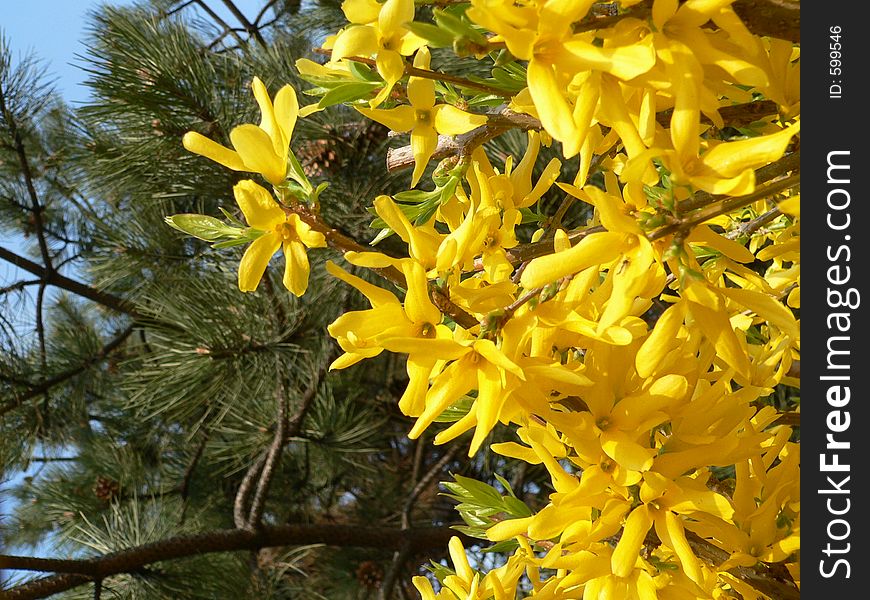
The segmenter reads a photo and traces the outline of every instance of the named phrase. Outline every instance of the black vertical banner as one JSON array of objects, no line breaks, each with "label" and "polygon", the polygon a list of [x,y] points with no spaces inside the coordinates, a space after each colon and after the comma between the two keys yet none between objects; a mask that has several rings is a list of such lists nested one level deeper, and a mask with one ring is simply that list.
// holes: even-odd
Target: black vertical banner
[{"label": "black vertical banner", "polygon": [[866,470],[861,465],[868,456],[870,421],[866,407],[867,385],[861,375],[870,364],[864,325],[870,294],[867,284],[870,266],[870,234],[863,230],[862,206],[867,204],[865,176],[870,182],[870,166],[861,133],[866,127],[857,104],[867,102],[864,88],[868,73],[870,35],[858,12],[865,2],[827,2],[809,1],[801,3],[801,102],[807,117],[801,128],[802,289],[801,414],[802,481],[801,574],[803,598],[868,598],[864,558],[868,554],[866,516],[870,503]]}]

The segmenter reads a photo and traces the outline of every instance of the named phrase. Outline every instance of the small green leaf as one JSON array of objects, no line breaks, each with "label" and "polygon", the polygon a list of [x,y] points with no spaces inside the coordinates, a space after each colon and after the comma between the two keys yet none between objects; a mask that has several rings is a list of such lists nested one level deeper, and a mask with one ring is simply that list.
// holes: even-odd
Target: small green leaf
[{"label": "small green leaf", "polygon": [[405,27],[413,33],[429,42],[429,47],[451,47],[456,37],[440,27],[430,23],[413,22],[405,23]]},{"label": "small green leaf", "polygon": [[367,98],[373,90],[383,85],[383,82],[374,82],[356,81],[338,85],[325,94],[318,103],[321,108],[362,99]]},{"label": "small green leaf", "polygon": [[383,80],[378,73],[362,63],[355,61],[347,61],[349,71],[359,80],[365,82],[374,82],[379,84],[383,84]]},{"label": "small green leaf", "polygon": [[218,219],[206,215],[196,214],[178,214],[164,218],[166,223],[175,229],[197,238],[206,241],[214,241],[223,237],[236,237],[238,234],[238,229],[227,225]]}]

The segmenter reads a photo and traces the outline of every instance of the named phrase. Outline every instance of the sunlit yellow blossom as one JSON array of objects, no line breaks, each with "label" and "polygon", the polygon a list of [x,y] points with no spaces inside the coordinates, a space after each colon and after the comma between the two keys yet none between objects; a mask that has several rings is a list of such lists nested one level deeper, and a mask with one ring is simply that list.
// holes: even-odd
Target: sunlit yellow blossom
[{"label": "sunlit yellow blossom", "polygon": [[309,265],[306,248],[326,247],[326,242],[322,233],[315,231],[295,213],[288,214],[278,204],[267,190],[250,180],[243,180],[233,188],[235,198],[249,225],[265,233],[254,240],[245,252],[239,266],[238,283],[240,291],[255,291],[272,256],[282,247],[285,257],[284,286],[296,296],[302,296],[307,289],[309,273]]},{"label": "sunlit yellow blossom", "polygon": [[[487,119],[484,115],[472,114],[448,104],[436,104],[435,81],[420,77],[411,77],[407,89],[407,93],[410,106],[404,105],[391,109],[375,109],[357,108],[361,113],[397,132],[410,132],[411,144],[415,161],[415,167],[412,177],[411,188],[416,186],[437,145],[438,134],[455,135],[465,133],[485,123]],[[423,47],[417,53],[414,60],[414,67],[429,70],[430,58],[429,50]]]},{"label": "sunlit yellow blossom", "polygon": [[408,285],[403,307],[395,295],[346,272],[331,262],[327,262],[327,271],[355,287],[368,298],[372,306],[369,310],[347,312],[337,318],[327,329],[345,352],[331,364],[332,369],[346,368],[365,358],[376,356],[385,350],[408,353],[407,368],[409,383],[399,403],[400,408],[406,415],[417,416],[422,412],[430,374],[437,360],[456,356],[462,352],[461,346],[452,341],[452,333],[441,321],[441,315],[429,298],[425,273],[421,265],[407,259],[400,264]]},{"label": "sunlit yellow blossom", "polygon": [[287,178],[287,173],[290,141],[299,111],[295,90],[289,85],[284,86],[276,95],[273,105],[263,82],[255,76],[252,85],[255,98],[260,108],[262,118],[259,126],[247,124],[237,126],[229,133],[234,150],[229,149],[195,132],[187,132],[183,139],[184,146],[187,150],[204,156],[233,170],[255,172],[261,173],[272,185],[280,185]]},{"label": "sunlit yellow blossom", "polygon": [[412,33],[405,27],[406,23],[413,21],[415,9],[413,0],[386,0],[383,4],[362,0],[347,0],[341,5],[351,25],[340,32],[331,43],[332,51],[331,61],[339,61],[346,57],[365,57],[376,56],[376,65],[378,73],[384,78],[386,85],[371,103],[373,109],[386,99],[395,83],[401,79],[404,73],[405,64],[403,56],[409,56],[425,44],[425,40]]}]

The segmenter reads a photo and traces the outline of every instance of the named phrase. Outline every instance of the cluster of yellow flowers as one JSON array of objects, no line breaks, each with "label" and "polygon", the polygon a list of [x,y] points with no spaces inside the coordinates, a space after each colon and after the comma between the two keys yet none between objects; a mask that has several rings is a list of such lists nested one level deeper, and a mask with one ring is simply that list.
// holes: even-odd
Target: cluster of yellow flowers
[{"label": "cluster of yellow flowers", "polygon": [[[553,491],[546,506],[532,515],[495,520],[484,532],[489,541],[516,541],[506,565],[483,574],[471,568],[458,537],[449,546],[454,568],[436,593],[429,578],[413,580],[425,600],[534,598],[600,600],[665,600],[773,597],[760,581],[767,564],[783,563],[794,581],[799,581],[799,447],[779,411],[765,402],[778,386],[799,386],[794,362],[799,358],[800,234],[797,166],[758,176],[797,148],[800,121],[799,50],[792,42],[753,34],[731,8],[732,0],[656,0],[633,13],[637,0],[614,3],[615,14],[596,26],[592,0],[473,0],[434,10],[437,26],[414,22],[414,0],[345,0],[343,8],[349,24],[324,44],[333,53],[326,66],[300,60],[299,70],[323,87],[363,81],[365,94],[343,102],[397,132],[410,132],[414,189],[439,149],[439,137],[465,134],[458,158],[444,168],[453,185],[438,184],[431,210],[411,213],[407,204],[385,195],[373,199],[379,222],[407,244],[407,258],[391,258],[370,248],[334,245],[352,265],[394,272],[404,296],[373,285],[330,262],[327,270],[368,297],[372,309],[344,313],[328,329],[344,351],[331,367],[344,369],[384,351],[406,354],[409,382],[398,407],[416,420],[408,435],[415,439],[448,409],[465,411],[434,438],[439,445],[472,431],[469,456],[476,454],[498,423],[513,429],[518,441],[491,445],[495,453],[547,468]],[[283,245],[286,259],[285,287],[298,296],[306,291],[308,273],[306,249],[328,245],[309,206],[316,195],[288,148],[299,109],[293,88],[284,87],[272,102],[257,79],[253,91],[263,113],[262,124],[238,126],[230,135],[235,152],[190,132],[184,146],[236,170],[260,173],[274,187],[278,199],[253,181],[242,181],[233,191],[253,233],[240,266],[239,288],[254,291],[272,255]],[[461,51],[523,75],[514,90],[503,89],[499,117],[472,109],[483,82],[432,71],[430,48],[449,47]],[[534,232],[521,226],[556,185],[570,202],[586,202],[593,214],[586,226],[567,231],[553,215]],[[506,131],[517,114],[528,131],[525,154],[494,165],[485,151],[488,129]],[[773,110],[736,134],[721,114],[725,108],[768,101]],[[576,171],[566,173],[562,160],[539,161],[543,147],[558,143],[564,160],[580,155]],[[303,108],[302,115],[324,108],[323,102]],[[498,77],[485,84],[498,90]]]}]

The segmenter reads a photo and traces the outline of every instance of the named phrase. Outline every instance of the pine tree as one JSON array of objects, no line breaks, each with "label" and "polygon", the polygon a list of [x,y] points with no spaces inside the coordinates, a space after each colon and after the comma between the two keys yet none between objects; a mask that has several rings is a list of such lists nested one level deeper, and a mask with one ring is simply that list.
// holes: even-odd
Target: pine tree
[{"label": "pine tree", "polygon": [[[100,593],[133,598],[410,598],[410,579],[427,559],[443,556],[457,516],[437,485],[454,473],[485,479],[494,459],[462,460],[462,449],[432,446],[430,437],[408,441],[409,421],[395,406],[407,379],[402,361],[386,354],[363,369],[331,373],[326,369],[338,350],[325,328],[338,314],[365,306],[365,300],[325,274],[321,264],[332,254],[315,256],[309,292],[299,301],[281,288],[280,269],[270,269],[257,294],[240,294],[234,282],[238,252],[215,250],[166,226],[166,214],[237,212],[228,191],[241,177],[183,150],[180,137],[189,129],[226,142],[229,129],[257,117],[249,82],[258,75],[272,92],[288,82],[301,89],[294,65],[297,58],[323,59],[313,50],[342,17],[338,2],[265,2],[260,14],[235,24],[224,23],[206,2],[155,1],[128,8],[105,7],[91,15],[86,54],[78,58],[93,97],[81,107],[67,107],[53,91],[36,57],[15,63],[6,41],[0,50],[0,220],[6,240],[23,238],[26,251],[17,253],[4,241],[0,259],[17,267],[20,277],[3,288],[0,365],[0,460],[4,496],[14,508],[0,523],[3,546],[24,554],[49,547],[55,557],[84,558],[121,552],[111,571],[65,573],[63,565],[6,557],[0,567],[34,570],[30,577],[17,572],[5,586],[33,578],[11,597],[97,597]],[[308,176],[330,182],[329,200],[321,207],[328,221],[364,245],[372,238],[367,207],[376,194],[401,190],[408,172],[387,173],[382,162],[389,141],[386,129],[349,110],[315,114],[299,123],[294,144]],[[36,474],[12,486],[12,476],[39,463]],[[136,549],[157,543],[149,561]],[[522,489],[525,471],[519,471],[513,482]]]}]

